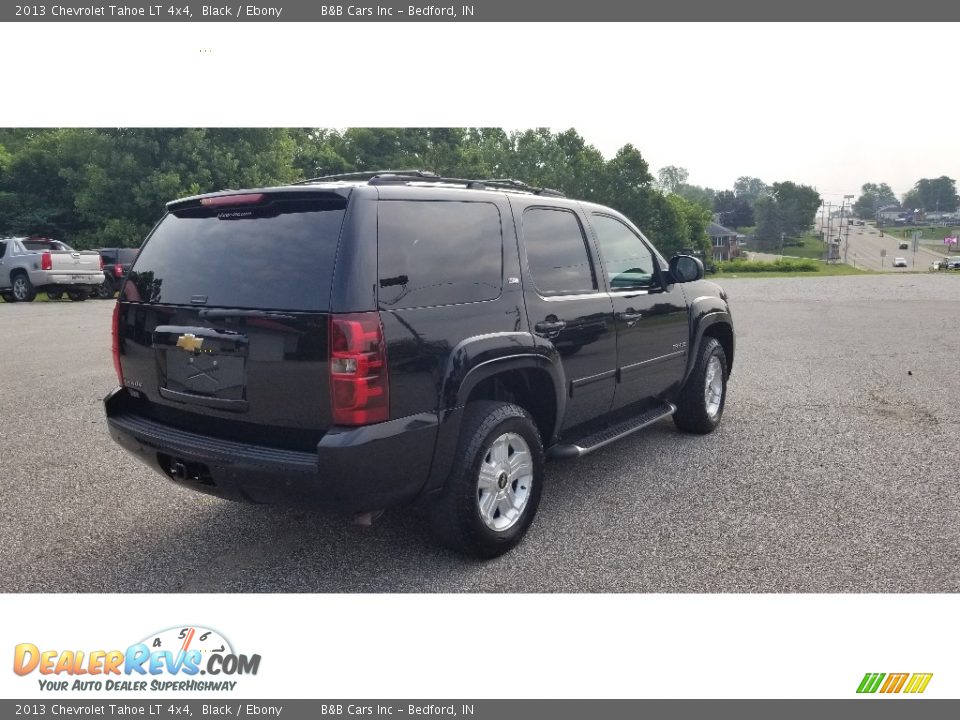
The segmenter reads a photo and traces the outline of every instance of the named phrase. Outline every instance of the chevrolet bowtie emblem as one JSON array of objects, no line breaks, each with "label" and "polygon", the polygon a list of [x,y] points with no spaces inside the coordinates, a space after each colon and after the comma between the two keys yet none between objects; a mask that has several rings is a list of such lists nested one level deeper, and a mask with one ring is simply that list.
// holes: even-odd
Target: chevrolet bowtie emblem
[{"label": "chevrolet bowtie emblem", "polygon": [[190,352],[198,352],[202,346],[203,342],[203,338],[198,338],[193,334],[190,333],[179,336],[175,347],[181,348]]}]

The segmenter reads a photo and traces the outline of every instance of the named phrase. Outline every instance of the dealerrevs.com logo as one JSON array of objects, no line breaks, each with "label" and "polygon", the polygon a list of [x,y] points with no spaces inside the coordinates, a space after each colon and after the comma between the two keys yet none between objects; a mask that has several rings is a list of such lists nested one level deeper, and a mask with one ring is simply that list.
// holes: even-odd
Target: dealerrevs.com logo
[{"label": "dealerrevs.com logo", "polygon": [[922,694],[933,677],[933,673],[871,673],[867,672],[864,676],[856,691],[860,694],[867,694],[878,693],[885,694],[897,694],[902,692],[906,694]]},{"label": "dealerrevs.com logo", "polygon": [[227,639],[215,630],[197,626],[173,627],[153,634],[122,649],[69,650],[43,649],[32,643],[20,643],[14,647],[13,673],[24,677],[36,674],[40,689],[46,691],[233,691],[238,683],[237,676],[257,675],[261,660],[260,654],[237,654]]}]

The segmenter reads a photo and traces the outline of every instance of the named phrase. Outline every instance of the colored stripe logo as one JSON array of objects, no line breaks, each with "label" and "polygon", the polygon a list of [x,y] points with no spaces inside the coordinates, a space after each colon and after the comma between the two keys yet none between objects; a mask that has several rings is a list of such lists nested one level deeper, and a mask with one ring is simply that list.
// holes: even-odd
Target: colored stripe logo
[{"label": "colored stripe logo", "polygon": [[889,694],[901,693],[910,694],[918,694],[923,693],[933,676],[933,673],[871,673],[867,672],[864,676],[856,691],[860,694],[870,694],[874,693]]}]

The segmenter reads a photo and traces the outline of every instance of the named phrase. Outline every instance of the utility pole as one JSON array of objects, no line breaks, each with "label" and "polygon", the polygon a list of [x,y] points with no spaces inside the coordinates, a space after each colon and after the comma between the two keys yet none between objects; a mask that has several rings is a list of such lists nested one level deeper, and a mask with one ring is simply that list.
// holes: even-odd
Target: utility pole
[{"label": "utility pole", "polygon": [[[847,261],[849,248],[849,241],[850,221],[852,218],[852,214],[850,219],[849,219],[845,230],[844,251],[844,263],[848,262]],[[854,197],[854,195],[844,195],[844,206],[848,200],[852,200]],[[843,215],[843,211],[841,209],[841,219]],[[841,222],[842,225],[842,219]]]},{"label": "utility pole", "polygon": [[826,210],[825,219],[826,223],[822,227],[824,234],[825,240],[828,244],[828,257],[832,257],[832,254],[829,249],[832,244],[832,203],[826,201],[825,206]]}]

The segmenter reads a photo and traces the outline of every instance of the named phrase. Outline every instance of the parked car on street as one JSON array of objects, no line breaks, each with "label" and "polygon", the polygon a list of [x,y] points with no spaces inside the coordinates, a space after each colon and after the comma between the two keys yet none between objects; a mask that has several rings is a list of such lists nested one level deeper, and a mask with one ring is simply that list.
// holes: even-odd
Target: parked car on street
[{"label": "parked car on street", "polygon": [[7,302],[32,302],[40,289],[53,296],[67,294],[71,300],[84,301],[103,281],[102,262],[98,253],[91,251],[77,251],[60,241],[43,237],[18,237],[0,239],[0,296]]},{"label": "parked car on street", "polygon": [[942,267],[949,270],[956,270],[960,269],[960,256],[951,256],[946,258],[942,262]]},{"label": "parked car on street", "polygon": [[908,266],[905,258],[901,257],[896,257],[893,262],[893,267],[898,268],[896,267],[901,267],[905,268]]},{"label": "parked car on street", "polygon": [[98,289],[97,294],[99,298],[112,298],[121,285],[138,254],[140,248],[103,248],[97,250],[103,261],[104,281]]},{"label": "parked car on street", "polygon": [[173,201],[141,248],[114,311],[113,354],[118,386],[104,401],[110,434],[120,445],[168,479],[198,491],[252,502],[328,502],[369,517],[382,508],[417,500],[426,506],[436,537],[459,552],[480,557],[499,556],[519,543],[534,518],[545,484],[545,459],[578,458],[669,416],[683,432],[709,434],[721,421],[736,344],[726,292],[704,278],[703,263],[688,254],[665,260],[633,222],[613,209],[512,180],[462,180],[415,171],[382,171],[317,179],[283,187],[225,191]]}]

